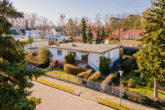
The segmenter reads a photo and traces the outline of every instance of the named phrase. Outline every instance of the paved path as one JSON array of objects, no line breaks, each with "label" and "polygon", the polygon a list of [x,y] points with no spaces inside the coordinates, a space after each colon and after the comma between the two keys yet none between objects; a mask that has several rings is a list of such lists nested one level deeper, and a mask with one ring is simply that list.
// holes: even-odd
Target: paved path
[{"label": "paved path", "polygon": [[54,89],[56,88],[49,87],[45,85],[35,82],[34,83],[34,87],[32,88],[33,92],[33,94],[31,95],[38,97],[36,98],[40,97],[41,99],[41,103],[37,108],[36,110],[115,110],[108,107],[101,105],[97,103],[80,97],[64,92],[60,90]]},{"label": "paved path", "polygon": [[[43,79],[53,82],[57,84],[65,85],[65,86],[75,89],[76,95],[77,93],[81,93],[80,96],[80,97],[96,102],[100,99],[106,99],[119,104],[120,100],[119,98],[112,95],[109,95],[101,92],[95,91],[95,90],[84,87],[69,83],[62,81],[56,79],[43,76],[42,77]],[[157,109],[150,107],[145,106],[140,104],[134,103],[134,102],[123,99],[122,100],[122,105],[127,106],[125,107],[131,108],[135,110],[157,110]],[[91,110],[93,110],[92,108]]]}]

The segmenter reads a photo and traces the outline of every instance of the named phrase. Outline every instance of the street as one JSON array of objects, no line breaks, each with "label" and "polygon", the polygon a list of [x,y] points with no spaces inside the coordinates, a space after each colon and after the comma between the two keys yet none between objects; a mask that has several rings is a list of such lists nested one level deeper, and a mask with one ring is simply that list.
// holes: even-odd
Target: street
[{"label": "street", "polygon": [[67,93],[63,91],[58,90],[54,88],[46,86],[42,84],[35,82],[34,83],[34,87],[32,88],[33,92],[33,94],[32,95],[38,98],[40,97],[41,99],[41,103],[37,108],[36,110],[114,110],[110,108],[99,104],[88,100],[71,94]]}]

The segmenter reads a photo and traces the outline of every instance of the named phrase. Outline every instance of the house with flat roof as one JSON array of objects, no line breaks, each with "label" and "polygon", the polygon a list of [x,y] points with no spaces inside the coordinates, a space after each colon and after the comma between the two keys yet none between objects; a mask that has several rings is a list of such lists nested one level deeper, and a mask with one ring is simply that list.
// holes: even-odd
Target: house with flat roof
[{"label": "house with flat roof", "polygon": [[94,44],[76,43],[61,43],[63,44],[52,45],[48,46],[52,56],[52,59],[56,60],[60,63],[65,63],[65,59],[64,58],[68,53],[69,52],[73,52],[71,53],[75,54],[75,58],[77,62],[87,64],[91,66],[95,71],[99,70],[100,58],[101,56],[105,56],[106,58],[110,58],[112,62],[113,63],[109,66],[112,66],[114,62],[120,58],[120,45],[101,44]]}]

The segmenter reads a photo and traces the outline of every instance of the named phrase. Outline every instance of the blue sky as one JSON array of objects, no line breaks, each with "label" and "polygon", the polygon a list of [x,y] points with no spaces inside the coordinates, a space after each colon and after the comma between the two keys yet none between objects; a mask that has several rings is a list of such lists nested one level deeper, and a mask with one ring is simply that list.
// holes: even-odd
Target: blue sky
[{"label": "blue sky", "polygon": [[44,16],[49,19],[55,21],[56,21],[61,13],[65,14],[67,18],[72,17],[72,18],[86,16],[92,18],[97,14],[106,15],[104,14],[115,15],[124,13],[131,14],[129,13],[135,14],[140,13],[150,6],[151,4],[151,0],[11,0],[13,4],[17,9],[18,10],[27,13],[35,13],[40,16]]}]

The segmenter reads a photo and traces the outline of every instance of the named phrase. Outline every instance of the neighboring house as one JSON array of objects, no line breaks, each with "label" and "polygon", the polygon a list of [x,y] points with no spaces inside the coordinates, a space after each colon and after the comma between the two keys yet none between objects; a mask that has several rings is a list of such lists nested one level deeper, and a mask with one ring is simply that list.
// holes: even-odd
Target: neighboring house
[{"label": "neighboring house", "polygon": [[32,37],[33,37],[33,39],[34,41],[40,39],[41,39],[41,31],[39,30],[23,29],[11,29],[12,34],[15,40],[27,40]]},{"label": "neighboring house", "polygon": [[137,49],[140,43],[140,42],[136,40],[142,37],[142,32],[144,31],[140,30],[128,30],[124,32],[120,37],[120,43],[122,47],[127,48],[133,49]]},{"label": "neighboring house", "polygon": [[68,39],[72,37],[68,36],[62,36],[65,35],[63,32],[58,29],[50,28],[52,29],[48,29],[46,32],[46,38],[47,40],[51,40],[59,42],[61,41],[65,41],[70,40]]},{"label": "neighboring house", "polygon": [[58,60],[59,63],[65,63],[65,59],[63,58],[69,53],[67,52],[71,52],[75,54],[75,58],[77,62],[81,63],[85,63],[89,65],[95,70],[99,70],[100,58],[102,56],[104,56],[111,59],[112,60],[112,64],[109,66],[112,66],[114,62],[120,58],[120,46],[118,45],[99,44],[94,44],[76,43],[61,43],[63,44],[53,45],[49,46],[49,49],[51,53],[52,57],[52,59]]}]

